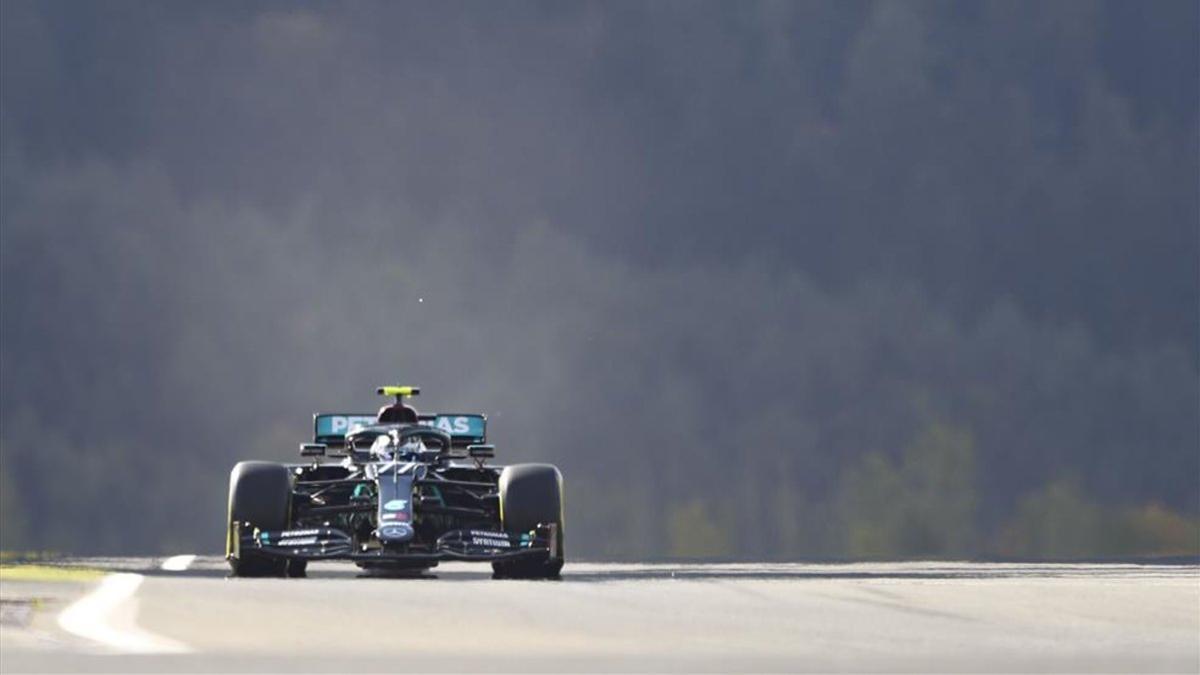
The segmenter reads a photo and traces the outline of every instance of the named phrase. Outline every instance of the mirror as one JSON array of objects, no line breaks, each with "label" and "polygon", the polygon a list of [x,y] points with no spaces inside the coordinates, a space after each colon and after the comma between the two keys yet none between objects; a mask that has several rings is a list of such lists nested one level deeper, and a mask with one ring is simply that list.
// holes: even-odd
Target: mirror
[{"label": "mirror", "polygon": [[473,444],[467,446],[468,455],[475,459],[495,458],[495,446],[490,444]]}]

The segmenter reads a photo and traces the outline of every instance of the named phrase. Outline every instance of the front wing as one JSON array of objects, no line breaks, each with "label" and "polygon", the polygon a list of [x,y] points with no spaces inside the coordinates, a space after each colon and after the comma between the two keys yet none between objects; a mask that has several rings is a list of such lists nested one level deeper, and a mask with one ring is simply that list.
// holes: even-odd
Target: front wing
[{"label": "front wing", "polygon": [[400,550],[377,548],[358,551],[350,535],[338,529],[325,527],[273,531],[261,530],[248,523],[234,522],[230,558],[262,557],[304,560],[349,560],[357,563],[396,564],[417,564],[427,562],[432,565],[440,561],[455,560],[481,562],[511,561],[515,559],[545,557],[553,558],[557,555],[559,531],[556,524],[541,525],[527,533],[515,535],[497,531],[464,529],[450,531],[442,535],[431,548]]}]

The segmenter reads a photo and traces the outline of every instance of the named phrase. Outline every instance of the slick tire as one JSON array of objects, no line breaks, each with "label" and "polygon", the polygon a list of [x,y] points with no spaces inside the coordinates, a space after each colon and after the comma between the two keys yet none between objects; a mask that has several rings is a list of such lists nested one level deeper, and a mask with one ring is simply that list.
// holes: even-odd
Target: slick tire
[{"label": "slick tire", "polygon": [[265,530],[282,530],[288,528],[290,515],[291,477],[287,468],[281,464],[256,461],[245,461],[237,464],[232,471],[230,479],[227,544],[227,557],[234,577],[304,576],[304,561],[291,562],[255,556],[253,552],[242,550],[240,556],[234,557],[233,522],[249,522],[252,526]]},{"label": "slick tire", "polygon": [[499,578],[518,578],[533,579],[558,578],[564,563],[562,476],[556,466],[545,464],[521,464],[505,467],[499,479],[499,486],[502,524],[506,532],[518,535],[529,531],[539,524],[557,524],[557,543],[555,555],[542,558],[493,563],[494,577]]}]

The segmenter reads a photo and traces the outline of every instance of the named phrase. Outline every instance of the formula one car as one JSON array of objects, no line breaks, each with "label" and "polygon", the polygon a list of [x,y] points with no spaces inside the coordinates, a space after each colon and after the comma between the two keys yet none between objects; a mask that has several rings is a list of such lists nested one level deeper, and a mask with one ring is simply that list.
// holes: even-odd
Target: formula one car
[{"label": "formula one car", "polygon": [[300,454],[308,461],[296,465],[244,460],[233,468],[230,481],[226,556],[234,576],[304,576],[308,560],[345,559],[372,571],[413,572],[431,568],[443,560],[490,561],[496,578],[557,578],[564,563],[562,475],[550,464],[491,465],[496,449],[486,442],[486,417],[481,414],[420,414],[403,400],[420,393],[416,386],[386,386],[377,389],[378,394],[395,397],[395,403],[382,407],[377,414],[317,413],[314,417],[314,442],[300,444]]}]

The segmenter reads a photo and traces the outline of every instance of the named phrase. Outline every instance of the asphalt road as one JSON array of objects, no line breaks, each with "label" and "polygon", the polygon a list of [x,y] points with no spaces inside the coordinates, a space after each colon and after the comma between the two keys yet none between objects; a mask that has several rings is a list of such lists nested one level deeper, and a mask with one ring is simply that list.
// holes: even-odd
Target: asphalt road
[{"label": "asphalt road", "polygon": [[223,560],[204,557],[182,570],[162,571],[162,559],[85,560],[76,563],[129,573],[84,581],[6,581],[0,584],[0,670],[121,672],[608,671],[916,671],[1200,672],[1200,567],[1193,565],[1023,565],[954,563],[657,565],[573,563],[558,582],[494,581],[486,567],[448,563],[422,578],[362,577],[352,565],[312,564],[309,579],[226,579]]}]

